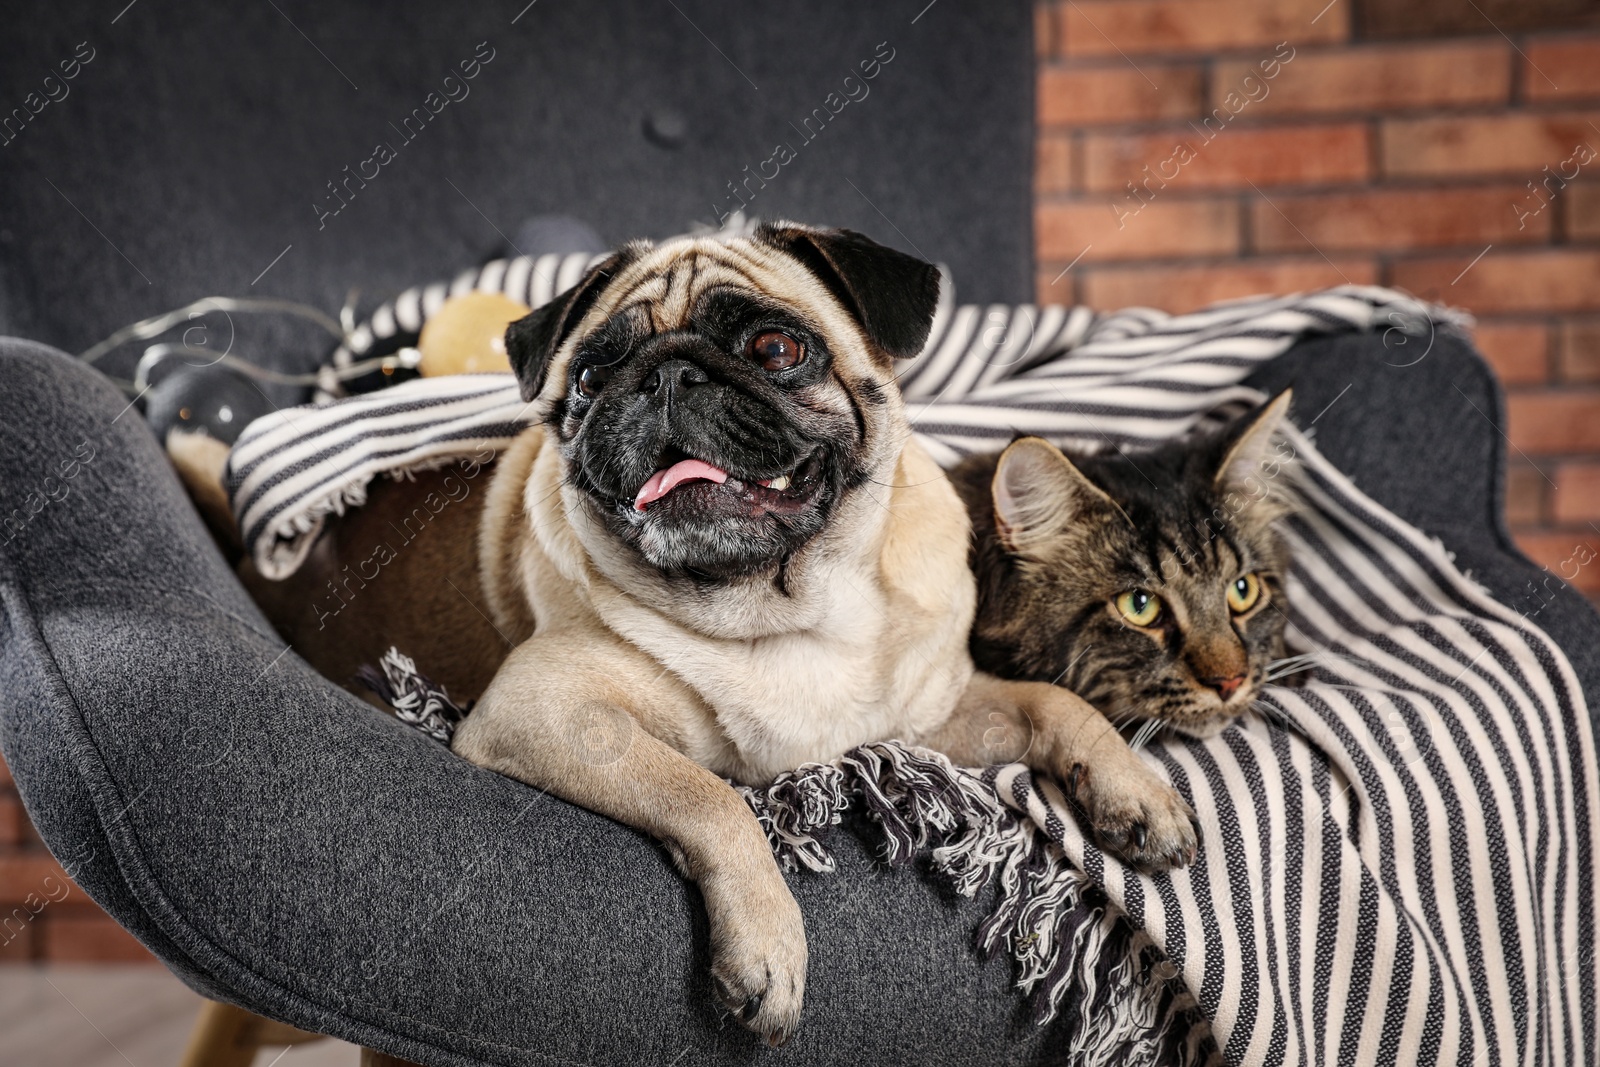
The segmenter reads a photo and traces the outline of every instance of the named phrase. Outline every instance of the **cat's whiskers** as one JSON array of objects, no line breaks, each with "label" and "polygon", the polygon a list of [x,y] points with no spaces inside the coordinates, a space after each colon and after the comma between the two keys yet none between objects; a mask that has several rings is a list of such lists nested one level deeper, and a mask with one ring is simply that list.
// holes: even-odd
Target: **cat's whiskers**
[{"label": "cat's whiskers", "polygon": [[1325,648],[1269,661],[1262,682],[1268,683],[1310,668],[1328,666],[1331,661],[1338,660],[1354,663],[1355,659],[1350,655]]},{"label": "cat's whiskers", "polygon": [[1143,717],[1140,712],[1131,709],[1108,717],[1113,726],[1120,730],[1125,726]]},{"label": "cat's whiskers", "polygon": [[1151,718],[1141,725],[1130,742],[1130,748],[1136,752],[1140,751],[1149,740],[1163,727],[1164,723],[1160,719]]},{"label": "cat's whiskers", "polygon": [[1379,687],[1327,682],[1320,682],[1319,685],[1323,687],[1367,694],[1375,694],[1381,697],[1387,692]]},{"label": "cat's whiskers", "polygon": [[1270,682],[1302,671],[1309,668],[1320,666],[1327,650],[1317,650],[1312,652],[1294,655],[1270,661],[1266,665],[1263,681]]},{"label": "cat's whiskers", "polygon": [[1254,715],[1265,725],[1269,727],[1276,725],[1314,745],[1321,744],[1302,724],[1291,717],[1284,709],[1272,702],[1258,699],[1247,708],[1246,712]]}]

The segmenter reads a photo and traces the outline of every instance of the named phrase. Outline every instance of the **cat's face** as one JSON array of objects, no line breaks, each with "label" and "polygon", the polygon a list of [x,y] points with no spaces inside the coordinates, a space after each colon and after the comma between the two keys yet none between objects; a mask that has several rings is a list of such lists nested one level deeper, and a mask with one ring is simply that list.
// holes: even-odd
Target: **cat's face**
[{"label": "cat's face", "polygon": [[1116,722],[1155,719],[1190,736],[1212,737],[1248,708],[1259,693],[1270,662],[1283,657],[1283,582],[1289,555],[1272,525],[1290,506],[1284,455],[1271,439],[1288,406],[1286,394],[1211,436],[1142,453],[1070,459],[1035,437],[1016,441],[994,465],[985,515],[976,495],[964,485],[978,536],[974,557],[981,597],[972,643],[978,666],[1004,676],[1055,682],[1074,690]]}]

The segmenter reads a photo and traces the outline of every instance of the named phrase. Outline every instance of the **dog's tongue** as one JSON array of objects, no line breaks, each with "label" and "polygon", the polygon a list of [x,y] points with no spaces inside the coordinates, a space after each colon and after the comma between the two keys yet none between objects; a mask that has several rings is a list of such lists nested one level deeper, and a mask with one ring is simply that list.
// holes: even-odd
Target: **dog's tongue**
[{"label": "dog's tongue", "polygon": [[684,459],[652,475],[639,490],[634,505],[636,510],[643,511],[651,503],[665,496],[681,483],[697,480],[708,480],[719,484],[725,482],[728,476],[726,471],[698,459]]}]

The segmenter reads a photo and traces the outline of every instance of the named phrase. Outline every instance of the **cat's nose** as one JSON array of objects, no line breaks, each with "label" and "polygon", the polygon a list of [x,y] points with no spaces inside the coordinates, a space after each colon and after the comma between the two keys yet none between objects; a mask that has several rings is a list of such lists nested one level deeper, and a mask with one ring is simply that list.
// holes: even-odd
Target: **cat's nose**
[{"label": "cat's nose", "polygon": [[1216,691],[1224,700],[1228,700],[1246,682],[1246,675],[1241,673],[1228,677],[1210,677],[1199,679],[1203,685]]}]

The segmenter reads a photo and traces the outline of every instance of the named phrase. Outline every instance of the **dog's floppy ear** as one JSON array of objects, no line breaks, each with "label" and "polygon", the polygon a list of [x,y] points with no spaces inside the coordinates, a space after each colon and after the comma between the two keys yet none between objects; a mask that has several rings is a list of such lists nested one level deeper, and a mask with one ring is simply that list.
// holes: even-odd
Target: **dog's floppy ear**
[{"label": "dog's floppy ear", "polygon": [[630,243],[587,272],[575,285],[524,317],[509,324],[505,334],[505,349],[525,401],[532,401],[543,387],[551,360],[561,345],[584,316],[616,272],[639,255],[639,249]]},{"label": "dog's floppy ear", "polygon": [[918,356],[927,340],[939,298],[939,272],[932,264],[879,244],[860,233],[845,229],[815,229],[784,223],[762,225],[755,233],[755,238],[783,251],[805,264],[859,321],[870,343],[892,359]]}]

